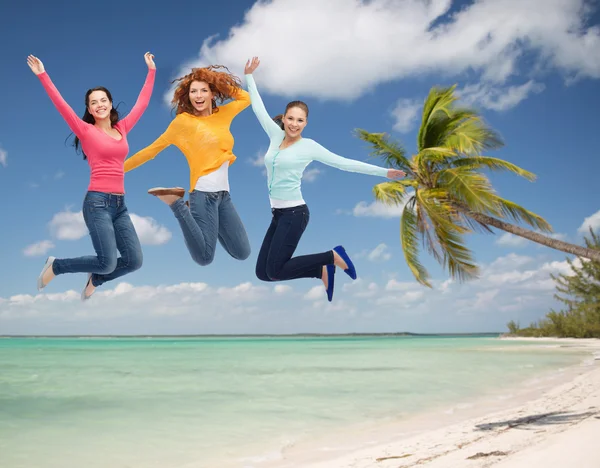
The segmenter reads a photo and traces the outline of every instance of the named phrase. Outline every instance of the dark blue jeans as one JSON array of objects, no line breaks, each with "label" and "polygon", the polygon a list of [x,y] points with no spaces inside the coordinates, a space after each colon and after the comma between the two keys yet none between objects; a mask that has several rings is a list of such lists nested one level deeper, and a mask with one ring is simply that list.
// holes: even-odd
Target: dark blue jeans
[{"label": "dark blue jeans", "polygon": [[[88,256],[65,259],[56,259],[53,264],[53,271],[56,275],[81,272],[92,273],[92,284],[97,287],[106,282],[117,278],[139,269],[142,265],[143,256],[140,243],[126,206],[123,195],[117,195],[99,192],[88,192],[83,202],[83,216],[91,237],[96,256]],[[117,251],[122,255],[118,257]]]},{"label": "dark blue jeans", "polygon": [[190,204],[189,209],[181,198],[170,206],[181,227],[186,245],[194,261],[203,266],[210,264],[214,258],[217,240],[232,257],[239,260],[244,260],[248,258],[251,251],[249,242],[245,228],[231,200],[230,194],[226,191],[212,192],[204,192],[195,190],[189,196]]},{"label": "dark blue jeans", "polygon": [[301,278],[322,278],[322,266],[334,263],[333,251],[329,251],[321,253],[300,256],[292,258],[302,235],[309,221],[310,214],[307,205],[301,205],[296,207],[277,209],[272,209],[272,220],[264,239],[258,256],[256,268],[256,276],[263,281],[280,281]]}]

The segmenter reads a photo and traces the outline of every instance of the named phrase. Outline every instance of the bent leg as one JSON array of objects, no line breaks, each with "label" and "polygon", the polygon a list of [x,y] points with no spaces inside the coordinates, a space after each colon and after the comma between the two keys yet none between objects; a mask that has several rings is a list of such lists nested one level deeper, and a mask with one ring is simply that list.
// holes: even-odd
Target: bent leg
[{"label": "bent leg", "polygon": [[214,258],[218,233],[219,218],[218,207],[218,194],[209,192],[205,192],[193,191],[190,195],[190,205],[189,209],[182,199],[179,199],[170,206],[175,216],[181,227],[185,242],[192,258],[195,262],[203,266],[210,264]]},{"label": "bent leg", "polygon": [[277,227],[273,235],[268,256],[266,271],[271,280],[280,281],[301,278],[321,278],[323,265],[333,264],[333,252],[329,251],[317,254],[305,255],[292,258],[301,237],[309,221],[309,213],[306,205],[297,207],[275,210],[275,217],[279,216]]},{"label": "bent leg", "polygon": [[113,222],[116,241],[116,246],[121,255],[117,260],[116,268],[110,273],[106,275],[92,275],[92,284],[97,287],[104,283],[115,279],[137,270],[142,267],[143,256],[140,242],[128,212],[126,206],[122,205]]},{"label": "bent leg", "polygon": [[219,205],[219,241],[225,250],[234,258],[240,260],[244,260],[248,258],[251,252],[250,244],[248,238],[245,228],[233,204],[229,192],[223,192],[221,201]]},{"label": "bent leg", "polygon": [[277,228],[277,219],[273,216],[269,227],[266,233],[264,238],[258,255],[255,271],[257,278],[263,281],[272,281],[267,274],[267,262],[273,236]]},{"label": "bent leg", "polygon": [[97,256],[86,256],[64,259],[56,259],[53,264],[53,271],[55,275],[70,273],[93,273],[102,275],[111,273],[116,267],[117,263],[117,252],[115,234],[113,226],[112,216],[106,198],[100,195],[91,196],[88,194],[84,202],[83,211],[84,220],[89,232],[96,255]]}]

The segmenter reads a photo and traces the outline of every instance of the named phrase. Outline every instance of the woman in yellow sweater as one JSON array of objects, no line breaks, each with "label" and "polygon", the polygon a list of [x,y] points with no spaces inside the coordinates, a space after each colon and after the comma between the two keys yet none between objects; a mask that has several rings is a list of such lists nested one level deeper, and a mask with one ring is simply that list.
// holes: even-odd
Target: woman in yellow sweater
[{"label": "woman in yellow sweater", "polygon": [[[172,144],[178,147],[186,157],[190,168],[190,186],[189,207],[183,200],[185,189],[180,187],[170,188],[157,187],[149,190],[150,194],[155,195],[170,206],[181,227],[187,247],[194,261],[201,265],[209,265],[214,257],[217,239],[229,254],[236,259],[245,260],[250,254],[250,247],[246,231],[236,211],[229,194],[228,168],[236,159],[233,150],[234,140],[229,128],[235,116],[251,104],[249,95],[241,86],[240,80],[223,67],[218,65],[204,68],[195,68],[187,75],[177,80],[178,84],[172,102],[177,114],[165,132],[154,142],[125,161],[125,173],[136,168],[153,158],[160,152]],[[225,105],[217,105],[228,99],[234,99]]]}]

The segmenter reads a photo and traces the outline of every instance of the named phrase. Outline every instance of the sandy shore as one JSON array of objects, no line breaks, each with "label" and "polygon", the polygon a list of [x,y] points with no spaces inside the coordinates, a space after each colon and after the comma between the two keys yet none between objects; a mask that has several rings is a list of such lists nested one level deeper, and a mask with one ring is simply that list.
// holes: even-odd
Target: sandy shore
[{"label": "sandy shore", "polygon": [[[556,346],[567,349],[590,349],[590,359],[586,365],[570,370],[561,383],[542,392],[532,392],[525,401],[514,407],[449,424],[441,417],[432,431],[430,417],[428,430],[419,430],[415,420],[415,430],[408,432],[403,428],[391,426],[387,428],[388,436],[383,444],[380,432],[371,446],[357,450],[351,448],[364,445],[364,437],[370,437],[367,431],[363,435],[363,445],[356,445],[350,440],[338,440],[330,454],[320,450],[319,454],[290,450],[283,459],[269,466],[315,468],[404,468],[415,467],[438,468],[481,468],[493,466],[499,468],[600,468],[600,451],[597,440],[600,433],[600,340],[538,339],[525,339],[546,346]],[[345,445],[346,449],[341,452],[340,445]]]}]

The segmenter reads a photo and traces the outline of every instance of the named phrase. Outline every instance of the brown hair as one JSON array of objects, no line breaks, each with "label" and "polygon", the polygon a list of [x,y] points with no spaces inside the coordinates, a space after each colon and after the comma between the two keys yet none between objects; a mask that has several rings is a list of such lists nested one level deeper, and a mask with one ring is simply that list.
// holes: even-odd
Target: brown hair
[{"label": "brown hair", "polygon": [[[113,100],[112,96],[110,92],[107,88],[103,87],[95,87],[87,91],[85,97],[85,104],[86,108],[84,114],[82,118],[83,121],[89,124],[95,124],[95,118],[90,114],[88,109],[89,105],[89,99],[91,94],[96,91],[101,91],[105,93],[112,106]],[[116,108],[112,107],[110,114],[110,118],[111,128],[114,128],[120,117],[118,112]],[[79,137],[75,136],[73,147],[74,146],[77,153],[81,150],[84,160],[86,160],[87,156],[81,147],[81,143]]]},{"label": "brown hair", "polygon": [[[206,82],[214,96],[212,103],[213,112],[218,112],[217,101],[221,103],[226,100],[232,98],[235,90],[242,87],[240,79],[234,75],[230,73],[226,66],[218,65],[212,65],[204,68],[193,68],[190,73],[173,81],[172,83],[179,82],[171,102],[174,109],[176,109],[176,115],[185,112],[194,115],[194,110],[189,99],[189,91],[192,81],[198,81]],[[227,71],[218,71],[222,69]]]},{"label": "brown hair", "polygon": [[302,101],[290,101],[286,106],[284,114],[280,114],[272,118],[283,130],[284,129],[283,118],[285,114],[287,114],[288,110],[292,108],[297,107],[301,109],[305,112],[308,118],[309,110],[307,104]]}]

